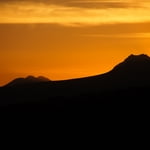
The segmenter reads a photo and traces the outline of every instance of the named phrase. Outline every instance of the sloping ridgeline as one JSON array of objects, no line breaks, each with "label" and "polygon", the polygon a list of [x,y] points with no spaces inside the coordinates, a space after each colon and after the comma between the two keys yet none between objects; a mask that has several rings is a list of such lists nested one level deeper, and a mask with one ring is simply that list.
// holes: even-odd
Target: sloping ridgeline
[{"label": "sloping ridgeline", "polygon": [[77,79],[68,80],[60,81],[51,81],[44,77],[40,77],[36,78],[32,76],[28,76],[27,78],[19,78],[14,80],[5,86],[0,88],[0,106],[4,109],[9,108],[13,108],[27,111],[28,110],[36,110],[59,111],[99,111],[103,109],[108,110],[121,109],[142,107],[149,106],[150,77],[150,57],[144,54],[139,55],[131,55],[122,62],[116,66],[110,71],[104,74],[88,77]]}]

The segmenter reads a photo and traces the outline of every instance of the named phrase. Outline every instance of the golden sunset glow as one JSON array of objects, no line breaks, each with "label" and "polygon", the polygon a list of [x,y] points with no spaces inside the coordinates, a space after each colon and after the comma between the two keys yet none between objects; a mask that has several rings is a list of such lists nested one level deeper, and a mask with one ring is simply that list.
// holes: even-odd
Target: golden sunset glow
[{"label": "golden sunset glow", "polygon": [[124,2],[123,0],[98,0],[94,1],[84,0],[76,0],[72,1],[68,0],[24,0],[21,1],[17,0],[0,0],[0,85],[4,85],[11,80],[17,77],[24,77],[28,75],[33,75],[37,76],[42,75],[54,80],[60,80],[94,75],[103,73],[109,71],[118,63],[124,60],[130,53],[137,54],[145,53],[150,55],[150,2],[147,0],[128,0]]}]

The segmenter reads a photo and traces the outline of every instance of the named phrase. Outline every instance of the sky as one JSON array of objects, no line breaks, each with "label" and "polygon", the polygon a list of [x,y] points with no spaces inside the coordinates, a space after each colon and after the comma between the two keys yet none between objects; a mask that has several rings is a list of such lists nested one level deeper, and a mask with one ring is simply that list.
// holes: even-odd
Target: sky
[{"label": "sky", "polygon": [[40,76],[41,75],[48,77],[52,80],[60,80],[94,75],[103,73],[109,71],[118,63],[126,58],[129,54],[139,54],[144,53],[150,55],[150,4],[149,0],[71,0],[0,0],[0,85],[4,85],[11,80],[17,77],[24,77],[28,75]]}]

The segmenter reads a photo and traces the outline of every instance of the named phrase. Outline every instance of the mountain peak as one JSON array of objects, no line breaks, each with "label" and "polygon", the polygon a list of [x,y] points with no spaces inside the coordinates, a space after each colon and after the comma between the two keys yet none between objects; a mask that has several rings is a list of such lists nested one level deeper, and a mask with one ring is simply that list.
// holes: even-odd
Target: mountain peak
[{"label": "mountain peak", "polygon": [[37,79],[39,79],[41,81],[51,81],[49,79],[43,76],[38,76]]},{"label": "mountain peak", "polygon": [[150,62],[150,57],[149,56],[145,54],[141,54],[137,55],[132,54],[128,56],[125,60],[125,62],[128,61],[140,61],[149,60]]},{"label": "mountain peak", "polygon": [[44,81],[43,82],[47,81],[51,81],[49,79],[43,76],[33,77],[35,76],[30,75],[25,78],[24,79],[24,80],[33,81],[42,81],[40,82]]},{"label": "mountain peak", "polygon": [[42,76],[36,77],[30,75],[30,76],[25,77],[27,78],[17,78],[12,81],[5,86],[9,86],[10,87],[11,86],[22,85],[34,83],[46,82],[51,81],[47,78]]},{"label": "mountain peak", "polygon": [[130,55],[122,62],[116,66],[114,68],[112,71],[118,72],[118,71],[123,73],[124,74],[136,74],[138,73],[143,74],[147,74],[145,73],[150,72],[150,58],[149,56],[145,54],[135,55],[132,54]]},{"label": "mountain peak", "polygon": [[30,75],[25,78],[23,79],[28,80],[33,80],[37,78],[35,77]]}]

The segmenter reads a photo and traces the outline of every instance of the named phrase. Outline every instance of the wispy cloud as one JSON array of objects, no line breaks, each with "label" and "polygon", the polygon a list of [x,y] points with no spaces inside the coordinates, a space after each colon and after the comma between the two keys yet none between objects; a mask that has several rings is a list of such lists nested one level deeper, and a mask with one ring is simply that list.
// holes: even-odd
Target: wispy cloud
[{"label": "wispy cloud", "polygon": [[150,33],[123,33],[125,34],[122,33],[120,34],[82,34],[79,36],[94,38],[114,38],[112,39],[116,38],[120,38],[118,39],[123,38],[128,38],[126,39],[135,38],[148,38],[149,40],[150,36]]},{"label": "wispy cloud", "polygon": [[[141,2],[140,0],[139,1],[138,3],[132,2],[134,4],[139,4],[137,5],[141,7],[109,7],[108,5],[107,9],[104,7],[97,9],[99,8],[91,8],[85,7],[85,8],[69,6],[58,5],[49,3],[48,4],[42,3],[30,2],[23,1],[25,2],[16,2],[10,3],[12,2],[2,3],[0,5],[0,23],[51,23],[63,25],[71,25],[76,26],[81,25],[79,26],[94,25],[106,24],[123,23],[131,23],[150,22],[150,2],[145,1]],[[105,0],[105,3],[110,4],[114,3],[115,4],[124,4],[122,0],[117,0],[113,1],[111,0],[107,1]],[[95,3],[100,1],[86,1],[86,3]],[[76,1],[76,4],[78,2],[82,3],[82,1]],[[101,4],[104,4],[104,1],[101,1]],[[129,0],[128,3],[131,3],[131,0]],[[75,1],[72,1],[72,3],[75,3]]]}]

